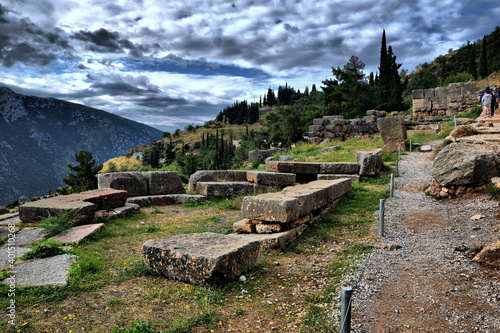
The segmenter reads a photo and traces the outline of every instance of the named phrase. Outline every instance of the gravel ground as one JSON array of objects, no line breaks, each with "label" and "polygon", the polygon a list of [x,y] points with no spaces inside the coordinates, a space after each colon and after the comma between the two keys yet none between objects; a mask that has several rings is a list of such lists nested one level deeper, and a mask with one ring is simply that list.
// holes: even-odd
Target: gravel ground
[{"label": "gravel ground", "polygon": [[[430,172],[434,153],[413,153],[403,156],[399,166],[401,175],[396,177],[395,196],[387,200],[385,213],[386,235],[378,241],[377,248],[366,259],[359,278],[359,286],[353,294],[352,328],[356,332],[500,332],[500,270],[479,265],[468,258],[468,252],[476,247],[487,245],[500,238],[498,212],[499,203],[487,193],[476,193],[464,198],[448,200],[436,200],[422,193],[431,180]],[[483,215],[477,220],[470,218],[475,215]],[[436,147],[439,142],[432,142]]]}]

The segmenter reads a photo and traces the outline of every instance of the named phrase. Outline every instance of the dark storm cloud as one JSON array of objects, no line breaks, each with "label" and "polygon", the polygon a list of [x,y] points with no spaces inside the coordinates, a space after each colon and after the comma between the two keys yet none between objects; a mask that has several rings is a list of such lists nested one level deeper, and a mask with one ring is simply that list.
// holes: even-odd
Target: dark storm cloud
[{"label": "dark storm cloud", "polygon": [[37,67],[41,66],[45,66],[49,65],[52,61],[58,58],[55,54],[46,52],[47,51],[36,49],[27,43],[23,42],[15,45],[11,45],[8,50],[0,49],[0,60],[3,66],[7,68],[12,67],[15,63],[20,62],[24,64]]},{"label": "dark storm cloud", "polygon": [[6,9],[0,4],[0,24],[4,23],[8,23],[8,20],[4,17],[6,13]]},{"label": "dark storm cloud", "polygon": [[158,86],[151,84],[149,78],[143,75],[134,77],[130,75],[123,76],[117,74],[109,75],[87,74],[87,79],[91,82],[90,89],[92,91],[97,95],[122,96],[127,96],[131,95],[140,96],[160,93],[160,89]]}]

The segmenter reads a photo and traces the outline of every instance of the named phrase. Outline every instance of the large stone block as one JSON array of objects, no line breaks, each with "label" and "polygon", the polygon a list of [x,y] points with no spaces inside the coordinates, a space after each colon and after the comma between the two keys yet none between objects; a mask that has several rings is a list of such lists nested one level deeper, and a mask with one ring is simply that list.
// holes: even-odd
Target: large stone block
[{"label": "large stone block", "polygon": [[127,196],[144,196],[149,194],[148,189],[148,183],[143,173],[139,172],[116,172],[114,173],[104,173],[98,174],[98,188],[110,188],[118,190],[123,190],[127,191]]},{"label": "large stone block", "polygon": [[289,173],[302,174],[319,174],[319,163],[297,162],[268,161],[266,161],[266,170],[273,172]]},{"label": "large stone block", "polygon": [[196,191],[197,185],[196,187],[197,182],[237,182],[246,181],[246,171],[238,170],[202,170],[196,172],[190,176],[189,183],[189,191],[192,192]]},{"label": "large stone block", "polygon": [[164,277],[175,279],[192,284],[220,284],[225,283],[256,266],[261,242],[254,240],[245,240],[244,238],[234,237],[212,233],[203,233],[201,234],[191,234],[177,235],[169,239],[155,239],[146,241],[143,245],[143,253],[146,264]]},{"label": "large stone block", "polygon": [[247,171],[247,181],[255,184],[267,186],[273,186],[280,187],[292,185],[295,183],[296,175],[292,173],[278,173],[274,172],[254,171]]},{"label": "large stone block", "polygon": [[356,152],[356,158],[357,162],[360,166],[359,174],[362,176],[374,176],[380,173],[383,170],[382,152],[380,149],[373,151],[360,151]]},{"label": "large stone block", "polygon": [[352,182],[359,182],[360,176],[361,175],[343,174],[318,174],[318,180],[335,180],[344,178],[348,178],[351,179]]},{"label": "large stone block", "polygon": [[407,136],[406,128],[404,119],[400,115],[386,118],[381,118],[377,119],[377,126],[381,134],[382,139],[384,143],[384,151],[397,151],[400,146],[402,150],[405,150],[405,140]]},{"label": "large stone block", "polygon": [[287,197],[296,198],[299,204],[299,216],[305,216],[312,212],[318,208],[318,206],[322,206],[326,204],[326,199],[323,193],[319,193],[322,191],[316,191],[304,186],[305,184],[298,185],[287,187],[281,192],[287,196]]},{"label": "large stone block", "polygon": [[273,222],[290,222],[299,218],[300,214],[300,206],[299,201],[295,198],[287,196],[282,193],[267,193],[256,196],[244,198],[242,204],[242,213],[244,218],[266,221]]},{"label": "large stone block", "polygon": [[232,191],[234,196],[251,194],[255,192],[255,184],[250,183],[246,181],[234,181],[236,182],[232,182],[228,183],[232,186]]},{"label": "large stone block", "polygon": [[37,201],[27,202],[19,207],[19,219],[24,222],[27,223],[39,222],[49,217],[67,214],[80,223],[89,223],[93,218],[97,207],[92,203],[70,198],[66,200],[52,198]]},{"label": "large stone block", "polygon": [[358,163],[338,162],[336,163],[320,163],[319,172],[321,174],[358,174],[359,172],[360,166]]},{"label": "large stone block", "polygon": [[54,197],[54,199],[68,200],[65,198],[69,197],[80,200],[92,203],[96,206],[95,209],[98,210],[108,210],[124,206],[127,200],[127,192],[123,190],[116,190],[108,188],[102,188],[100,189],[92,190],[68,196],[64,196]]},{"label": "large stone block", "polygon": [[152,171],[150,172],[143,172],[144,176],[146,179],[149,187],[148,194],[150,195],[173,194],[178,194],[187,193],[178,174],[176,171]]},{"label": "large stone block", "polygon": [[208,198],[214,198],[229,197],[233,196],[233,188],[230,183],[216,182],[197,182],[196,188],[196,192]]}]

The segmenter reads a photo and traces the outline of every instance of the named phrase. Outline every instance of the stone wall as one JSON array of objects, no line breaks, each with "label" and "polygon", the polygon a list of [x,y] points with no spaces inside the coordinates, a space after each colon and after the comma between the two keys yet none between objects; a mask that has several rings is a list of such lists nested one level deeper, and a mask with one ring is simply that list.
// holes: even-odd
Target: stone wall
[{"label": "stone wall", "polygon": [[323,116],[323,118],[317,118],[313,120],[313,125],[309,126],[308,139],[311,144],[318,144],[324,141],[343,141],[351,137],[360,137],[378,132],[377,123],[377,119],[380,117],[385,117],[387,113],[386,111],[369,110],[366,117],[355,119],[344,119],[342,115],[327,116]]},{"label": "stone wall", "polygon": [[476,94],[476,82],[473,81],[465,83],[451,83],[448,88],[422,89],[412,91],[413,99],[413,119],[431,119],[435,117],[450,116],[465,111],[478,103],[478,98]]}]

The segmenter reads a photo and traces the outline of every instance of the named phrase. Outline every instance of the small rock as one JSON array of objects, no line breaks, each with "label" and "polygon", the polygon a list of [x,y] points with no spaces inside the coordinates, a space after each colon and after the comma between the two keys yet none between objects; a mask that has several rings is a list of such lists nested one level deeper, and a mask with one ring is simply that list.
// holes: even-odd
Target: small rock
[{"label": "small rock", "polygon": [[243,275],[242,274],[239,278],[240,281],[245,282],[247,280],[245,276]]},{"label": "small rock", "polygon": [[402,247],[402,246],[395,244],[388,244],[384,246],[384,249],[390,250],[390,251],[398,249],[401,249]]},{"label": "small rock", "polygon": [[467,248],[466,246],[462,244],[463,245],[456,246],[454,250],[458,252],[466,252],[468,250],[468,246]]},{"label": "small rock", "polygon": [[472,220],[479,220],[483,218],[485,218],[485,216],[483,215],[478,215],[480,214],[476,215],[475,215],[470,218]]},{"label": "small rock", "polygon": [[141,222],[140,221],[141,225],[145,225],[145,222]]}]

